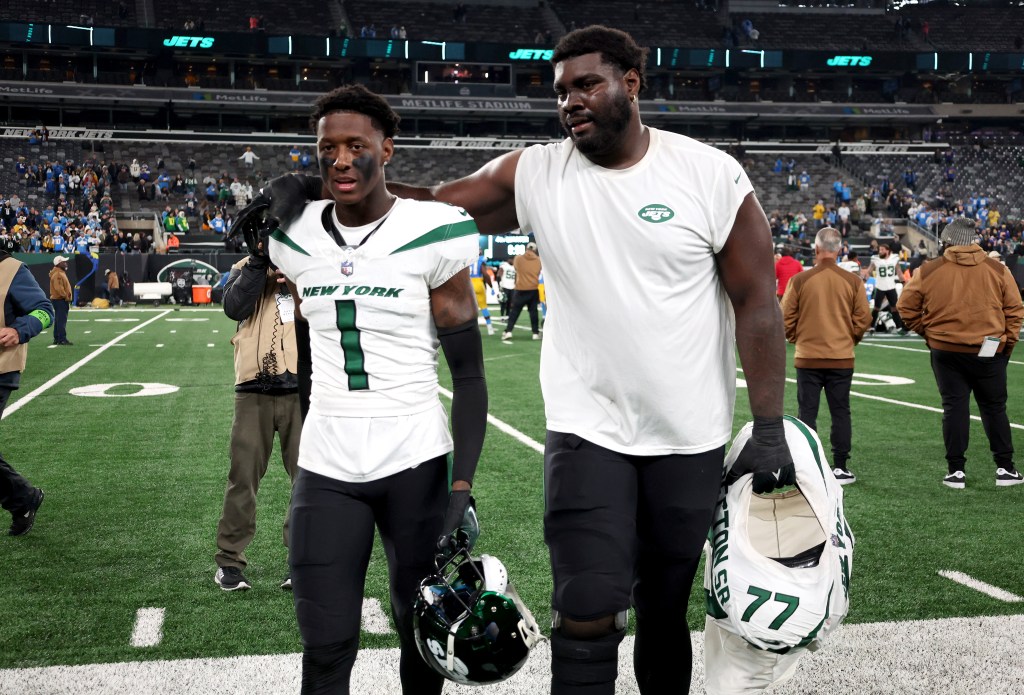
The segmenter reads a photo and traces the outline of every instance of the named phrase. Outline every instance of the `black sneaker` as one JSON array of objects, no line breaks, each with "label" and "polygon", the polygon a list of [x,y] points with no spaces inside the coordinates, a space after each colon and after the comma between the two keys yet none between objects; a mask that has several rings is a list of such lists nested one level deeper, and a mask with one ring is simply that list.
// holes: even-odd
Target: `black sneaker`
[{"label": "black sneaker", "polygon": [[835,478],[840,485],[846,485],[854,483],[856,481],[856,477],[852,472],[847,469],[836,467],[832,471]]},{"label": "black sneaker", "polygon": [[239,568],[231,567],[220,567],[215,574],[215,581],[221,589],[225,591],[246,590],[250,589],[251,587]]},{"label": "black sneaker", "polygon": [[950,488],[959,489],[964,489],[965,487],[966,476],[964,471],[954,471],[943,477],[943,484]]},{"label": "black sneaker", "polygon": [[27,509],[16,512],[12,512],[12,523],[9,531],[9,535],[14,536],[19,536],[27,534],[33,527],[36,514],[43,501],[44,493],[41,489],[35,488],[33,494],[33,498]]},{"label": "black sneaker", "polygon": [[292,581],[289,573],[284,579],[280,585],[280,589],[287,591],[292,591]]},{"label": "black sneaker", "polygon": [[1012,466],[1009,468],[998,468],[996,472],[996,486],[1012,486],[1024,483],[1024,476],[1014,468]]}]

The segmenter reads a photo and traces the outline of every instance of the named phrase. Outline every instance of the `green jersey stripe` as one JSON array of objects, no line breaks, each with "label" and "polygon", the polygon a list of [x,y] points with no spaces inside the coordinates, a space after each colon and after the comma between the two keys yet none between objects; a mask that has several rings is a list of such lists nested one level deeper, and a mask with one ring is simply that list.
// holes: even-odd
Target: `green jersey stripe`
[{"label": "green jersey stripe", "polygon": [[402,252],[411,250],[432,244],[466,236],[479,234],[475,221],[469,219],[459,222],[440,226],[424,234],[392,252],[392,255]]},{"label": "green jersey stripe", "polygon": [[794,424],[801,433],[805,437],[812,452],[816,463],[824,480],[825,477],[825,469],[823,468],[821,459],[819,455],[818,447],[814,439],[806,425],[796,418],[787,415],[783,418]]},{"label": "green jersey stripe", "polygon": [[274,239],[297,252],[306,256],[310,256],[310,254],[303,249],[297,244],[287,235],[280,229],[276,229],[270,236],[270,238]]}]

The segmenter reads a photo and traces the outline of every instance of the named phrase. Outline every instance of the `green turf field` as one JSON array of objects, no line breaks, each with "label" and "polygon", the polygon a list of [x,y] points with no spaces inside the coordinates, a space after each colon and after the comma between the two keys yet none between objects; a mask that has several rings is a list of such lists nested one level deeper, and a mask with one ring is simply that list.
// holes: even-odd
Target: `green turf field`
[{"label": "green turf field", "polygon": [[[72,311],[68,332],[73,347],[51,347],[49,334],[34,340],[21,389],[14,394],[0,429],[0,452],[47,494],[33,531],[23,538],[0,537],[4,592],[0,607],[0,668],[289,653],[300,650],[290,595],[277,588],[286,571],[286,553],[279,539],[288,496],[287,478],[276,454],[261,491],[257,537],[248,552],[251,592],[224,593],[214,583],[214,539],[226,477],[233,395],[232,322],[216,309]],[[859,481],[846,489],[846,513],[857,539],[848,624],[1024,613],[1024,603],[1002,601],[938,575],[940,570],[956,571],[1019,596],[1024,594],[1020,524],[1024,486],[998,489],[980,422],[973,423],[966,491],[949,490],[939,482],[945,471],[939,413],[914,407],[938,408],[939,401],[922,340],[870,340],[857,350],[857,373],[867,375],[852,396],[854,443],[851,465]],[[495,425],[489,431],[475,486],[483,532],[477,550],[499,556],[542,626],[549,622],[547,557],[541,534],[542,455]],[[520,330],[511,344],[484,335],[491,415],[536,442],[544,442],[544,420],[537,375],[540,344]],[[1024,357],[1011,362],[1009,416],[1018,450],[1024,450]],[[142,648],[130,645],[138,609],[164,608],[160,643]],[[366,594],[387,606],[386,573],[379,551],[371,563]],[[363,633],[363,647],[396,647],[394,634]],[[691,601],[690,630],[703,627],[703,599]],[[101,384],[124,384],[100,391],[107,397],[73,395],[73,390]],[[738,389],[736,429],[748,415],[745,389]],[[142,384],[174,386],[172,393],[136,395]],[[786,390],[786,412],[796,414],[795,387]],[[824,398],[818,428],[827,433],[829,420]],[[877,377],[901,377],[905,384],[886,384]]]}]

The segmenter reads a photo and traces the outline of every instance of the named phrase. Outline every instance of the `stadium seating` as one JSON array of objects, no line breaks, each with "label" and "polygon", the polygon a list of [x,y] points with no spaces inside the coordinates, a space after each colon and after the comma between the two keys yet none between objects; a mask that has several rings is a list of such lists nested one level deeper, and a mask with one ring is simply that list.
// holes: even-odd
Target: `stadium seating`
[{"label": "stadium seating", "polygon": [[249,17],[256,16],[263,18],[263,30],[270,34],[300,34],[314,36],[325,36],[335,33],[336,23],[332,18],[328,3],[290,2],[286,0],[218,0],[215,7],[198,2],[187,9],[173,3],[153,2],[156,16],[156,27],[182,29],[186,20],[202,20],[205,31],[222,31],[241,32],[250,31]]},{"label": "stadium seating", "polygon": [[358,37],[363,26],[374,26],[378,40],[389,38],[390,28],[404,26],[410,40],[491,41],[532,43],[537,32],[545,30],[546,22],[540,9],[536,6],[485,4],[468,6],[464,21],[454,21],[454,3],[407,2],[391,0],[346,0],[344,7],[351,23],[348,34]]}]

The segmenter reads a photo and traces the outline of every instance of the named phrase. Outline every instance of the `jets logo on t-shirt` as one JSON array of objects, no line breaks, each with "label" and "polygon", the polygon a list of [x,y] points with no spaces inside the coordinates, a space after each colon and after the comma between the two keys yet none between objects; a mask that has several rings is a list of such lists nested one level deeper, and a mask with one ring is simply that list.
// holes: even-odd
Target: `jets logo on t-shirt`
[{"label": "jets logo on t-shirt", "polygon": [[650,204],[639,210],[637,214],[644,221],[655,223],[659,223],[667,221],[673,218],[675,214],[673,210],[665,205],[657,204]]}]

